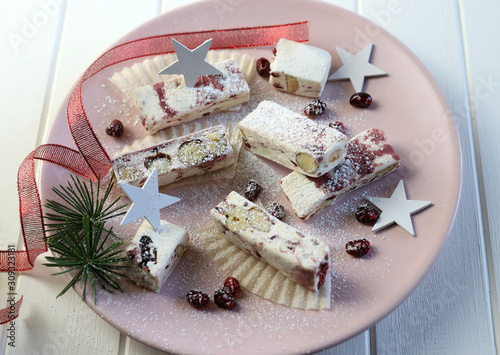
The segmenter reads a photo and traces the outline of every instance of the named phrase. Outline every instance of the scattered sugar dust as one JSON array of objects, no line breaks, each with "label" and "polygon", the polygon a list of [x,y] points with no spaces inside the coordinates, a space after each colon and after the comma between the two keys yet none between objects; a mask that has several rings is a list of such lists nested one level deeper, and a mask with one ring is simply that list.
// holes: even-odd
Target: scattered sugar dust
[{"label": "scattered sugar dust", "polygon": [[[307,222],[297,220],[288,204],[286,222],[297,228],[327,241],[332,251],[332,309],[325,311],[303,311],[276,305],[246,293],[239,302],[238,310],[234,312],[222,311],[212,304],[206,310],[194,311],[183,298],[189,289],[203,289],[210,294],[218,287],[225,276],[215,265],[204,248],[197,234],[198,230],[210,221],[209,211],[233,190],[241,193],[250,179],[257,181],[263,188],[260,198],[264,206],[277,200],[287,207],[286,198],[280,189],[280,179],[290,171],[242,149],[234,179],[176,188],[165,192],[181,199],[179,203],[170,206],[162,211],[162,218],[187,229],[190,239],[190,247],[159,294],[142,290],[129,282],[124,286],[125,293],[110,295],[104,292],[99,293],[99,306],[108,319],[116,320],[123,319],[121,326],[133,336],[148,333],[170,350],[169,337],[194,338],[204,340],[210,350],[211,344],[220,349],[230,349],[236,352],[252,337],[268,338],[284,350],[291,350],[282,328],[274,325],[285,324],[287,328],[301,333],[303,337],[313,336],[318,332],[335,332],[361,315],[352,313],[352,305],[376,302],[377,298],[366,285],[365,278],[375,269],[387,268],[391,260],[376,260],[376,252],[364,259],[355,260],[346,255],[343,247],[347,241],[360,238],[376,238],[367,227],[354,222],[353,212],[367,194],[365,189],[352,193]],[[236,110],[217,112],[199,120],[217,119],[223,122],[237,122],[246,116],[263,100],[273,100],[300,114],[312,99],[280,92],[271,87],[265,79],[255,75],[250,83],[251,99]],[[96,130],[102,129],[111,118],[119,118],[136,130],[142,129],[137,119],[138,111],[125,100],[107,83],[100,88],[107,92],[94,103],[94,114],[103,118]],[[329,85],[323,96],[328,106],[327,114],[316,120],[325,125],[340,119],[345,124],[351,135],[358,133],[366,124],[363,111],[353,113],[346,106],[342,86]],[[117,226],[117,230],[127,240],[132,238],[141,221],[137,221],[126,226]],[[127,144],[141,136],[130,130],[124,139]],[[116,150],[117,140],[106,139],[105,149]],[[381,195],[386,192],[386,187],[379,185],[368,192]],[[120,191],[115,187],[114,195]]]}]

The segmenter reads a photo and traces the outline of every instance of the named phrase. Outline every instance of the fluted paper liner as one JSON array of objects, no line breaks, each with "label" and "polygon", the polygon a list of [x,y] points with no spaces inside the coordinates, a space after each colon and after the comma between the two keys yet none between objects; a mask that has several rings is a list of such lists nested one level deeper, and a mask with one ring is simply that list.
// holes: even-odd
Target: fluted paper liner
[{"label": "fluted paper liner", "polygon": [[[114,74],[109,80],[122,91],[130,101],[136,105],[135,98],[131,93],[140,87],[148,85],[152,85],[159,82],[171,80],[177,76],[171,75],[163,75],[161,76],[157,73],[177,60],[177,57],[173,52],[163,56],[157,56],[151,59],[147,59],[142,62],[134,64],[130,67],[125,68],[121,71]],[[254,72],[254,58],[246,54],[241,55],[235,52],[223,51],[209,51],[205,60],[212,64],[228,59],[235,59],[237,62],[247,83],[249,82]]]},{"label": "fluted paper liner", "polygon": [[[220,179],[231,179],[235,176],[237,162],[241,147],[242,140],[236,122],[208,118],[200,122],[192,122],[170,127],[152,135],[148,135],[144,139],[135,141],[130,145],[125,146],[117,155],[119,155],[143,149],[160,144],[166,141],[184,136],[206,128],[222,125],[225,127],[227,137],[234,151],[235,162],[224,168],[201,175],[192,176],[162,187],[163,190],[186,185],[200,183]],[[178,59],[175,54],[171,53],[163,56],[157,56],[132,65],[113,75],[109,80],[121,90],[126,97],[135,105],[135,95],[129,94],[133,91],[142,86],[154,84],[161,81],[171,80],[176,76],[161,76],[157,73]],[[254,72],[254,58],[246,54],[241,55],[237,53],[226,51],[209,51],[205,60],[213,64],[228,59],[235,59],[239,66],[246,81],[249,82]],[[238,110],[237,106],[226,109],[226,111]]]},{"label": "fluted paper liner", "polygon": [[291,280],[275,268],[239,248],[230,242],[218,231],[213,221],[200,229],[198,233],[206,248],[216,264],[228,275],[232,276],[239,280],[241,286],[247,290],[263,298],[279,304],[294,308],[303,309],[319,310],[329,308],[331,303],[331,277],[326,277],[325,283],[320,287],[319,291],[314,292],[298,284]]}]

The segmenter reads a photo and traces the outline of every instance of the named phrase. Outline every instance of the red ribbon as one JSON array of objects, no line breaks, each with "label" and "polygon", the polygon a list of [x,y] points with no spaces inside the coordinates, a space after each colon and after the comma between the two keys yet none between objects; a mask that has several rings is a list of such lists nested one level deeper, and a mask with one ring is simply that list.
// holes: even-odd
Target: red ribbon
[{"label": "red ribbon", "polygon": [[[55,144],[46,144],[39,147],[26,157],[18,170],[18,187],[21,223],[25,246],[25,250],[16,252],[15,271],[27,271],[33,269],[36,258],[47,250],[45,239],[42,207],[35,177],[34,161],[40,160],[54,163],[85,177],[96,180],[98,176],[108,174],[110,167],[109,157],[94,133],[82,103],[82,86],[85,81],[105,68],[131,59],[174,52],[171,37],[191,48],[195,48],[209,38],[214,38],[210,49],[232,49],[274,45],[281,37],[300,42],[308,41],[308,21],[303,22],[278,25],[168,34],[144,38],[121,44],[107,51],[87,69],[70,97],[67,108],[67,117],[70,131],[79,151]],[[0,251],[0,271],[7,272],[9,251]],[[9,307],[0,310],[0,323],[9,321],[8,315]],[[22,302],[22,297],[16,304],[16,317]]]}]

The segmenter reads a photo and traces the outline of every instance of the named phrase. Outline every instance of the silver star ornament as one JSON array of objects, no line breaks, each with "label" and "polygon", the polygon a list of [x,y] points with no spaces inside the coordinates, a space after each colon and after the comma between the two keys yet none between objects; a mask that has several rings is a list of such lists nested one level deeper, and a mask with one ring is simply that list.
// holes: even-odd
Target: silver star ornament
[{"label": "silver star ornament", "polygon": [[354,55],[336,46],[337,51],[342,62],[343,66],[331,75],[328,79],[328,81],[336,81],[349,79],[354,88],[355,92],[362,92],[365,78],[383,76],[387,75],[387,73],[379,68],[369,63],[370,58],[373,47],[373,44],[371,43]]},{"label": "silver star ornament", "polygon": [[196,83],[197,78],[202,75],[222,75],[222,72],[204,60],[205,59],[213,39],[209,39],[195,49],[191,50],[186,47],[182,44],[174,39],[172,39],[173,44],[178,60],[160,71],[158,75],[177,74],[183,74],[185,81],[187,87],[194,87]]},{"label": "silver star ornament", "polygon": [[156,168],[149,177],[142,188],[122,183],[119,184],[122,189],[131,200],[133,203],[121,223],[121,225],[129,223],[144,216],[156,231],[161,231],[160,210],[181,200],[179,198],[159,193],[158,186],[158,173]]},{"label": "silver star ornament", "polygon": [[411,215],[424,209],[432,205],[432,202],[427,201],[409,200],[407,198],[403,180],[400,180],[395,190],[390,198],[372,197],[366,198],[377,207],[382,210],[382,212],[378,220],[372,229],[373,232],[376,232],[395,223],[412,235],[415,236]]}]

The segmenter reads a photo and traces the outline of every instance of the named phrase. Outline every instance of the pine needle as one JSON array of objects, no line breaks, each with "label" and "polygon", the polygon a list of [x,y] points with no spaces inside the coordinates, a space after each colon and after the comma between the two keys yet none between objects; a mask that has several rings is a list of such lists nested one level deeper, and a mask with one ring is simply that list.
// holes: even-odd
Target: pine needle
[{"label": "pine needle", "polygon": [[[52,189],[63,201],[63,203],[52,200],[47,200],[44,206],[55,213],[46,213],[45,218],[51,222],[46,223],[46,232],[51,233],[55,232],[56,236],[59,230],[63,229],[68,225],[72,225],[77,232],[83,230],[82,221],[84,216],[88,217],[91,222],[104,222],[112,218],[125,214],[127,211],[121,211],[127,204],[117,206],[121,196],[111,202],[106,207],[106,202],[110,195],[114,184],[111,180],[107,187],[102,198],[99,197],[101,190],[101,185],[100,178],[98,179],[96,192],[91,181],[87,184],[83,182],[77,177],[71,176],[71,180],[66,187],[59,185],[59,188],[53,187]],[[116,237],[114,233],[105,228],[106,231],[111,233]]]},{"label": "pine needle", "polygon": [[82,300],[85,300],[88,282],[95,304],[97,301],[97,284],[106,291],[122,290],[118,282],[122,275],[118,271],[126,269],[123,263],[129,259],[123,255],[122,241],[107,243],[110,237],[117,237],[113,230],[105,228],[105,222],[110,219],[124,214],[126,211],[121,211],[126,205],[117,206],[120,197],[107,204],[114,182],[110,182],[104,192],[103,197],[99,197],[101,191],[100,178],[95,190],[91,181],[87,184],[72,176],[66,187],[53,188],[54,192],[60,197],[63,203],[48,199],[44,207],[51,209],[55,213],[46,213],[45,218],[52,223],[46,223],[46,231],[53,234],[47,238],[48,247],[58,255],[46,258],[48,262],[44,266],[64,268],[65,269],[52,275],[58,275],[70,272],[77,272],[57,297],[61,296],[80,280],[83,286]]},{"label": "pine needle", "polygon": [[79,270],[69,283],[61,292],[57,297],[61,296],[81,278],[83,289],[82,299],[85,300],[86,293],[87,281],[91,284],[91,293],[94,297],[94,302],[97,303],[97,297],[96,282],[100,284],[102,288],[108,291],[117,290],[123,291],[116,280],[120,279],[121,274],[115,270],[125,270],[127,268],[122,264],[129,259],[123,256],[117,256],[123,251],[117,249],[122,245],[122,241],[113,243],[103,251],[103,247],[111,234],[111,230],[104,235],[104,222],[93,223],[84,215],[82,226],[83,226],[82,236],[78,234],[73,225],[69,224],[64,228],[59,230],[57,234],[58,238],[48,238],[48,244],[50,249],[61,256],[53,257],[45,257],[50,262],[43,265],[50,267],[63,267],[67,269],[52,275],[57,275],[76,270]]}]

